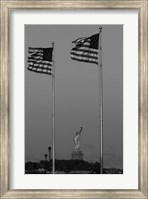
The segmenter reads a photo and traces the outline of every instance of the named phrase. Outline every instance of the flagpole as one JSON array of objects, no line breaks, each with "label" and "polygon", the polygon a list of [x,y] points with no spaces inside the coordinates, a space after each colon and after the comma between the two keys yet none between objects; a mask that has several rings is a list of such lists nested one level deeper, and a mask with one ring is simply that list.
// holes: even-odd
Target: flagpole
[{"label": "flagpole", "polygon": [[99,60],[98,64],[100,69],[99,75],[100,73],[100,84],[99,82],[100,86],[100,174],[103,174],[103,73],[102,58],[102,28],[100,25],[99,30],[100,28],[99,41]]},{"label": "flagpole", "polygon": [[52,70],[52,172],[54,175],[55,171],[55,70],[54,55],[54,42],[52,42],[53,51],[52,58],[53,65]]}]

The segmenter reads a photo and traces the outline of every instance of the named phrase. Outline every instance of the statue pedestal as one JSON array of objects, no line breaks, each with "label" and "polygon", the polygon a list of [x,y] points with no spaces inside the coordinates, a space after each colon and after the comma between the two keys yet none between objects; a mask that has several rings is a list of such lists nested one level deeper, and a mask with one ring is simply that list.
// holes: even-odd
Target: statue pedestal
[{"label": "statue pedestal", "polygon": [[83,160],[83,155],[82,151],[78,150],[76,150],[72,152],[72,160]]}]

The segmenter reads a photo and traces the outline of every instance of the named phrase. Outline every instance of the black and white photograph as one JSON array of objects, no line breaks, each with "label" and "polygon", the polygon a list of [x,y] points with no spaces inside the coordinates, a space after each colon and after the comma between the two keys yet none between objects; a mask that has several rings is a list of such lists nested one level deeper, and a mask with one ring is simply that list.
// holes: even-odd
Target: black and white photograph
[{"label": "black and white photograph", "polygon": [[24,45],[25,51],[25,149],[25,174],[124,174],[123,161],[123,25],[105,25],[101,24],[89,25],[53,25],[25,24],[25,41]]}]

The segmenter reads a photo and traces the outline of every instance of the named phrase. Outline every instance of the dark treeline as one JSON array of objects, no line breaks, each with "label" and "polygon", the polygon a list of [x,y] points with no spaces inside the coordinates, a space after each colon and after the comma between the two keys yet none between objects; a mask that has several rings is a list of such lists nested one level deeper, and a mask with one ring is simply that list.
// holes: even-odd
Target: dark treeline
[{"label": "dark treeline", "polygon": [[[59,173],[70,174],[78,173],[83,174],[84,173],[91,174],[99,174],[100,172],[100,163],[96,162],[94,163],[90,163],[86,161],[82,160],[55,160],[55,172],[61,174]],[[47,160],[42,160],[39,162],[32,162],[30,161],[25,163],[25,174],[43,174],[52,173],[52,159],[50,162]],[[103,169],[103,173],[106,174],[122,174],[123,172],[121,169],[111,168],[107,169]]]}]

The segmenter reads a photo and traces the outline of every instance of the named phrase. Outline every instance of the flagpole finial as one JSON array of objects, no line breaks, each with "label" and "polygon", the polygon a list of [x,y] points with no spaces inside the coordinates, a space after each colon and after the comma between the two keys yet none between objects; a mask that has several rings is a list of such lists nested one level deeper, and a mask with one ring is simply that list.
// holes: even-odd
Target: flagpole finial
[{"label": "flagpole finial", "polygon": [[52,40],[52,45],[54,48],[54,44],[55,44]]},{"label": "flagpole finial", "polygon": [[102,26],[99,27],[101,33],[102,30]]}]

